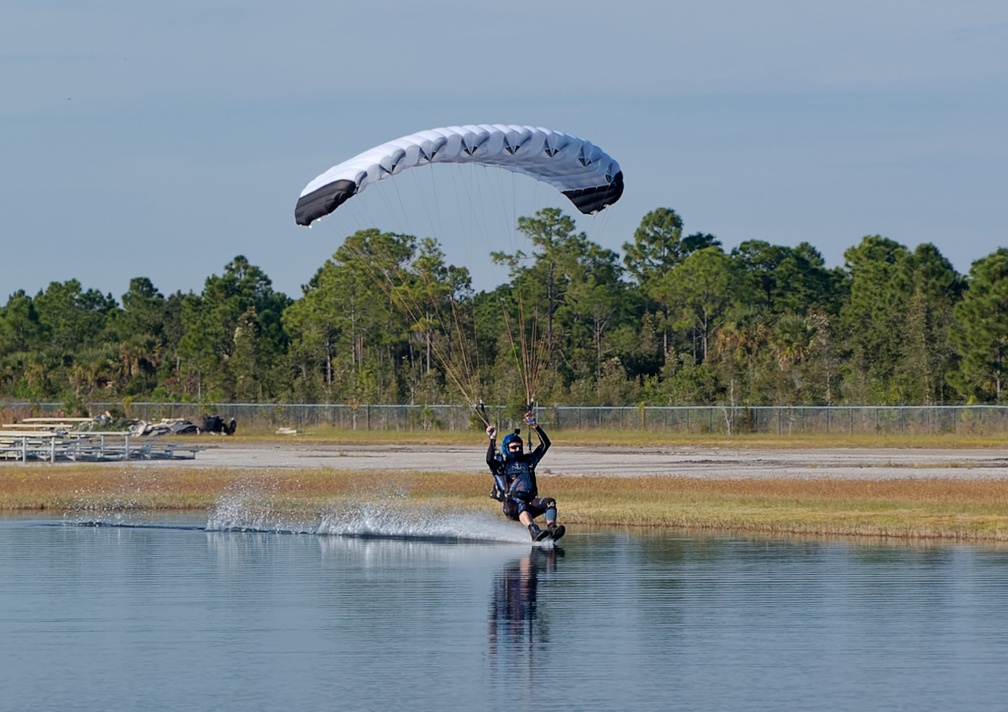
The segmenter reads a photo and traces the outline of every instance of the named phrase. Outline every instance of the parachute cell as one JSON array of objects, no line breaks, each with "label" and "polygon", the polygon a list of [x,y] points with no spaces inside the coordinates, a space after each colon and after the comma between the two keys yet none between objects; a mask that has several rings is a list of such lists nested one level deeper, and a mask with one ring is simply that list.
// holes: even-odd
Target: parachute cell
[{"label": "parachute cell", "polygon": [[377,146],[333,167],[310,182],[301,193],[295,209],[296,223],[309,226],[313,221],[331,213],[347,200],[364,190],[369,184],[395,175],[405,169],[436,163],[467,163],[498,167],[526,175],[554,186],[560,191],[584,214],[593,214],[616,202],[623,192],[623,177],[618,163],[596,146],[585,140],[549,129],[529,126],[481,124],[440,128],[423,131]]}]

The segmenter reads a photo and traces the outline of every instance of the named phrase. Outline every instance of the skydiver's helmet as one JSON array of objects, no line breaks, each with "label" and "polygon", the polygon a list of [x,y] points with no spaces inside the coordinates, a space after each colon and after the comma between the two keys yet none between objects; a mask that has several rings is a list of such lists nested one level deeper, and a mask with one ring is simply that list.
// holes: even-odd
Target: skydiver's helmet
[{"label": "skydiver's helmet", "polygon": [[522,453],[523,442],[519,435],[520,431],[517,429],[513,432],[508,434],[502,441],[501,450],[503,458],[506,460],[513,458]]}]

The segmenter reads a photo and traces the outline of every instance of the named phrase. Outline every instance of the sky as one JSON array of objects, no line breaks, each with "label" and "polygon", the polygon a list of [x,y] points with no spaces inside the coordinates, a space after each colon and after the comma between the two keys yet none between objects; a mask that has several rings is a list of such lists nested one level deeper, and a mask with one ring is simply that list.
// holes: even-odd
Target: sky
[{"label": "sky", "polygon": [[[0,306],[19,289],[31,295],[70,278],[119,299],[134,277],[148,277],[162,293],[199,291],[238,254],[266,272],[276,289],[294,298],[348,234],[372,221],[383,230],[385,200],[416,217],[422,192],[401,180],[391,198],[361,192],[354,225],[338,212],[309,229],[294,224],[293,207],[303,187],[324,170],[374,145],[418,130],[470,123],[510,123],[543,126],[589,139],[620,162],[627,186],[620,202],[592,219],[559,202],[591,239],[619,252],[649,210],[671,207],[683,218],[686,232],[713,233],[728,250],[749,239],[780,245],[813,244],[832,268],[866,235],[880,234],[910,248],[931,242],[965,275],[973,262],[1008,244],[1008,3],[998,0],[856,0],[830,4],[805,0],[592,1],[489,3],[465,1],[201,0],[6,0],[0,29]],[[498,221],[474,236],[422,218],[413,234],[437,232],[449,261],[470,267],[476,289],[491,289],[507,277],[488,257],[489,250],[513,247],[513,238],[497,238]],[[532,201],[549,192],[535,186]]]}]

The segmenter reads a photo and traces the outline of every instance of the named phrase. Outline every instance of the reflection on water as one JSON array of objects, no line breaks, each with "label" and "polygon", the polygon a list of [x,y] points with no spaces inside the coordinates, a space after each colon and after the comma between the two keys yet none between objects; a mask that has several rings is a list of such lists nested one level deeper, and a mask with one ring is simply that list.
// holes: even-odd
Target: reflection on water
[{"label": "reflection on water", "polygon": [[532,681],[538,666],[550,663],[544,653],[549,642],[549,616],[541,616],[537,606],[537,600],[540,582],[556,571],[558,558],[563,558],[563,549],[559,547],[533,547],[529,553],[506,563],[501,571],[494,577],[489,615],[488,637],[491,672],[495,678]]},{"label": "reflection on water", "polygon": [[458,541],[439,535],[384,537],[265,531],[210,531],[194,522],[108,520],[105,526],[72,526],[56,521],[0,519],[0,707],[7,709],[381,709],[675,709],[683,710],[882,709],[947,710],[999,709],[1008,693],[1003,667],[1008,655],[1008,552],[998,548],[597,531],[571,533],[562,548],[538,549],[526,542]]}]

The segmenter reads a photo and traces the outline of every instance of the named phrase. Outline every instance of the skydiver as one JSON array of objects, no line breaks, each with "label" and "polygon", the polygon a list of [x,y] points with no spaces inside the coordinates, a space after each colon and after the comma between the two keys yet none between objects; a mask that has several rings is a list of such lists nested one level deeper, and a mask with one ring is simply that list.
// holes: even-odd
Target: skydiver
[{"label": "skydiver", "polygon": [[[538,496],[535,468],[551,444],[546,434],[538,424],[533,411],[525,413],[525,422],[538,434],[540,445],[530,453],[524,453],[519,428],[504,437],[499,455],[496,448],[496,426],[488,425],[486,432],[490,439],[486,459],[487,464],[494,477],[494,487],[490,497],[502,502],[502,511],[507,518],[521,523],[528,528],[532,541],[539,541],[548,537],[557,540],[565,534],[565,527],[557,522],[556,500],[548,497],[542,498]],[[541,529],[534,521],[537,517],[545,515],[546,529]]]}]

